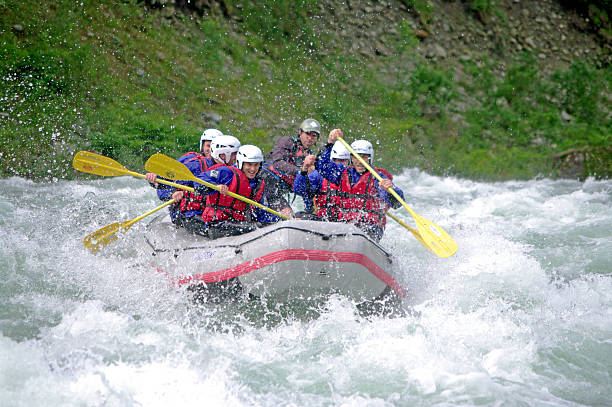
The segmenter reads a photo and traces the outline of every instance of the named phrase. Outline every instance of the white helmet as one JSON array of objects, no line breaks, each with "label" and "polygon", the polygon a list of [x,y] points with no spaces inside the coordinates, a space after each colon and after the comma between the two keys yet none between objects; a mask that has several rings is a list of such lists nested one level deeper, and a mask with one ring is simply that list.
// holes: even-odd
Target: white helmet
[{"label": "white helmet", "polygon": [[373,153],[374,153],[372,145],[369,141],[365,140],[356,140],[351,144],[351,148],[358,154],[367,154],[371,157],[369,157],[369,161],[370,165],[372,163]]},{"label": "white helmet", "polygon": [[346,147],[340,141],[336,141],[332,148],[331,153],[331,159],[349,160],[350,158],[350,153]]},{"label": "white helmet", "polygon": [[[231,153],[237,152],[241,144],[238,139],[232,136],[228,135],[221,135],[214,138],[211,142],[211,156],[215,159],[223,162],[227,165],[230,161]],[[220,156],[220,154],[225,154],[225,161]]]},{"label": "white helmet", "polygon": [[263,155],[261,150],[257,146],[251,145],[244,145],[239,148],[236,159],[238,168],[242,171],[243,163],[260,163],[264,161]]},{"label": "white helmet", "polygon": [[212,141],[215,137],[220,136],[224,135],[223,134],[222,132],[216,129],[211,128],[204,131],[201,136],[200,141],[200,147],[204,141]]}]

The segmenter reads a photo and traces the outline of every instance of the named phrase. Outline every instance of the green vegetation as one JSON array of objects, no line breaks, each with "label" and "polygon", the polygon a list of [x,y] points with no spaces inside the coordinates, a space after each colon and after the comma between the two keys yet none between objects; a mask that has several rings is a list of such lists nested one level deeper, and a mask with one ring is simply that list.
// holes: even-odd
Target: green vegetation
[{"label": "green vegetation", "polygon": [[472,66],[471,73],[477,79],[478,87],[466,85],[466,90],[477,93],[484,90],[480,108],[470,109],[466,114],[468,126],[462,130],[460,138],[454,143],[445,156],[448,161],[456,163],[455,171],[468,176],[485,177],[491,173],[500,174],[502,178],[518,176],[522,178],[540,174],[550,174],[554,172],[553,163],[550,157],[553,151],[563,151],[574,148],[605,158],[606,163],[602,162],[587,170],[591,174],[609,177],[612,172],[611,164],[612,122],[606,107],[610,105],[608,90],[612,81],[610,70],[601,72],[583,62],[577,62],[566,71],[558,71],[548,79],[537,72],[535,59],[527,55],[509,68],[505,78],[497,79],[490,74],[492,68],[486,65],[482,67]]},{"label": "green vegetation", "polygon": [[426,26],[430,19],[434,8],[433,4],[428,0],[402,0],[404,4],[416,14],[419,18],[421,23]]},{"label": "green vegetation", "polygon": [[576,0],[574,5],[584,10],[586,15],[588,15],[599,35],[608,42],[612,40],[612,0]]},{"label": "green vegetation", "polygon": [[[369,138],[377,145],[377,161],[392,169],[417,166],[431,172],[489,179],[529,178],[538,175],[555,175],[558,171],[552,156],[571,148],[588,156],[582,176],[593,175],[608,177],[612,174],[610,95],[612,76],[610,69],[599,69],[580,61],[548,77],[540,74],[530,54],[512,63],[505,77],[493,76],[493,63],[462,62],[466,78],[458,83],[448,69],[420,59],[413,50],[418,41],[407,23],[397,26],[396,54],[380,58],[376,65],[342,50],[345,44],[335,44],[323,34],[316,16],[317,0],[224,1],[231,19],[219,12],[203,17],[162,8],[151,10],[135,0],[115,1],[45,1],[38,3],[0,0],[0,176],[18,175],[39,179],[75,177],[70,163],[76,150],[87,149],[112,157],[133,170],[141,172],[144,162],[154,151],[176,156],[196,148],[200,132],[208,126],[202,112],[213,112],[223,117],[218,128],[269,151],[275,137],[295,132],[292,123],[311,115],[321,120],[325,128],[342,127],[347,139]],[[414,60],[414,70],[398,72],[391,68],[408,59]],[[413,1],[423,15],[433,12],[427,1]]]}]

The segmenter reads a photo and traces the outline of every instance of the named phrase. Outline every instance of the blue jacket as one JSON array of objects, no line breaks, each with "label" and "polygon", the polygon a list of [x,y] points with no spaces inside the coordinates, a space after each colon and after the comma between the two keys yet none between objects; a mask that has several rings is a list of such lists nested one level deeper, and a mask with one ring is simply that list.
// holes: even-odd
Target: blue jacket
[{"label": "blue jacket", "polygon": [[305,176],[300,173],[297,174],[294,183],[293,189],[295,194],[300,196],[303,198],[306,212],[310,213],[314,210],[313,199],[321,189],[324,179],[316,169],[306,176]]},{"label": "blue jacket", "polygon": [[[165,202],[172,199],[172,194],[177,190],[176,188],[162,183],[158,183],[157,187],[152,184],[156,190],[157,195],[160,200]],[[178,204],[174,205],[170,205],[168,208],[171,219],[174,221],[179,213],[180,213],[180,209]],[[183,164],[196,156],[195,154],[185,154],[177,160]],[[184,181],[173,181],[173,182],[184,185],[188,185],[188,182]],[[172,181],[162,177],[157,177],[161,180]],[[190,168],[190,165],[186,165],[191,171],[193,174],[195,167],[194,169]],[[189,215],[193,217],[193,214]],[[199,164],[197,167],[199,168]]]}]

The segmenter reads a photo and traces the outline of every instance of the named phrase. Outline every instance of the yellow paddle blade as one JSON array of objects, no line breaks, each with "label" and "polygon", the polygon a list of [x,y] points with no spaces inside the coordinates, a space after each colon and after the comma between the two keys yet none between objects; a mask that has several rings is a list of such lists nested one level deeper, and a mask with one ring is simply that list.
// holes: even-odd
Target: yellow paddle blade
[{"label": "yellow paddle blade", "polygon": [[183,164],[174,159],[163,154],[155,153],[145,162],[145,169],[150,172],[154,173],[165,178],[175,180],[191,181],[202,182],[197,178],[196,178],[190,170]]},{"label": "yellow paddle blade", "polygon": [[[73,160],[73,165],[75,169],[92,174],[104,176],[111,176],[130,175],[139,178],[146,179],[145,175],[131,171],[113,159],[94,153],[85,151],[81,151],[76,154]],[[182,189],[190,191],[193,191],[193,188],[174,183],[160,178],[161,179],[156,179],[156,182]]]},{"label": "yellow paddle blade", "polygon": [[92,253],[97,251],[101,248],[113,242],[119,238],[115,234],[121,231],[126,232],[135,223],[167,206],[172,205],[174,202],[170,200],[147,212],[129,221],[116,222],[98,230],[88,235],[83,239],[83,243]]},{"label": "yellow paddle blade", "polygon": [[447,232],[437,225],[430,221],[414,213],[413,212],[413,217],[417,226],[420,235],[422,239],[421,241],[438,256],[442,258],[446,258],[451,256],[457,252],[458,245]]},{"label": "yellow paddle blade", "polygon": [[116,234],[121,231],[127,231],[131,225],[128,220],[123,222],[116,222],[98,230],[84,237],[83,242],[84,246],[93,253],[97,252],[101,248],[117,240],[118,238]]},{"label": "yellow paddle blade", "polygon": [[128,169],[118,162],[110,158],[94,153],[86,151],[80,151],[74,156],[73,163],[73,167],[77,170],[95,175],[108,176],[119,176],[131,173]]}]

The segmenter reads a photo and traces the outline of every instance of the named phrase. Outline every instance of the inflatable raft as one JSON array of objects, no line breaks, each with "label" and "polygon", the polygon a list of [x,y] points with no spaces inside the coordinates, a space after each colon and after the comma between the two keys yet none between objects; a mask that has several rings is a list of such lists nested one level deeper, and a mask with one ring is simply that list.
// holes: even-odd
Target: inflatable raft
[{"label": "inflatable raft", "polygon": [[184,228],[176,228],[167,216],[154,219],[147,227],[144,238],[153,251],[152,261],[157,270],[165,274],[177,285],[187,285],[206,299],[207,294],[227,294],[257,298],[271,298],[281,301],[299,298],[308,299],[336,292],[357,302],[385,300],[390,297],[401,300],[407,293],[400,283],[392,254],[351,224],[301,220],[284,221],[237,236],[225,237],[213,240],[189,233]]}]

